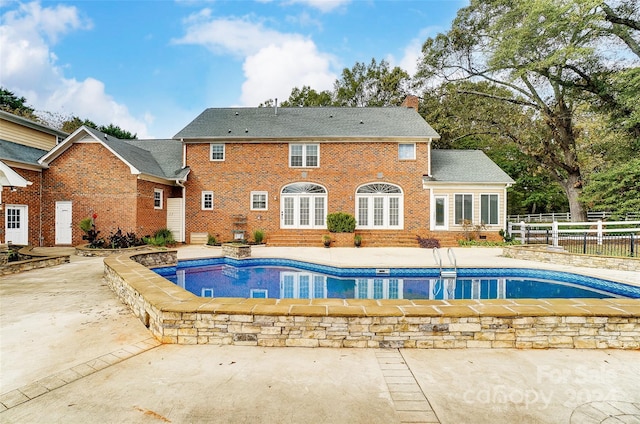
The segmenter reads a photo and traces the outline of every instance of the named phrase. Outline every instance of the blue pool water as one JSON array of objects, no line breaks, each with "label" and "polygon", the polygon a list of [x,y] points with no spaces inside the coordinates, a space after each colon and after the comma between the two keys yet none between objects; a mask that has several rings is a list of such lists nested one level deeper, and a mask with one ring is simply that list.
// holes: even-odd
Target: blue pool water
[{"label": "blue pool water", "polygon": [[240,261],[228,258],[206,259],[182,261],[175,267],[155,268],[155,272],[198,296],[207,297],[276,298],[331,298],[364,299],[439,299],[564,298],[592,298],[623,297],[640,298],[640,288],[596,278],[561,272],[514,268],[459,268],[457,279],[440,278],[438,268],[404,268],[386,269],[364,268],[340,268],[285,259],[269,259],[253,258]]}]

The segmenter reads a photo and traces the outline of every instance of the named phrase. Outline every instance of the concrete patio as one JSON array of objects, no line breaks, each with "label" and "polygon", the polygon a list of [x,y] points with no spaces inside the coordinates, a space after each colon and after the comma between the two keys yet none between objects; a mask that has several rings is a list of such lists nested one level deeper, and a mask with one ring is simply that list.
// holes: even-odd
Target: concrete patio
[{"label": "concrete patio", "polygon": [[[0,278],[0,423],[47,422],[110,422],[323,423],[398,423],[421,422],[462,423],[640,423],[640,359],[638,351],[604,350],[490,350],[322,349],[160,345],[102,281],[102,258],[71,257],[72,263]],[[256,247],[252,256],[281,256],[347,265],[396,266],[434,265],[431,253],[422,249],[296,249]],[[501,258],[499,249],[455,249],[460,266],[524,266],[578,272],[630,283],[639,283],[636,273],[583,268],[575,269]],[[216,250],[198,245],[179,249],[179,258],[215,256]]]}]

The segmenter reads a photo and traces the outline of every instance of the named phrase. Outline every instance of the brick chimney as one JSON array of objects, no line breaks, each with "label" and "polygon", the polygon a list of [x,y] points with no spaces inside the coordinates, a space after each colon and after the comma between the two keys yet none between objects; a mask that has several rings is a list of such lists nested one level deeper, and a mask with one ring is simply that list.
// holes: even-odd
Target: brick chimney
[{"label": "brick chimney", "polygon": [[407,95],[407,96],[404,100],[401,105],[402,107],[413,108],[416,112],[418,111],[419,99],[417,96],[413,95]]}]

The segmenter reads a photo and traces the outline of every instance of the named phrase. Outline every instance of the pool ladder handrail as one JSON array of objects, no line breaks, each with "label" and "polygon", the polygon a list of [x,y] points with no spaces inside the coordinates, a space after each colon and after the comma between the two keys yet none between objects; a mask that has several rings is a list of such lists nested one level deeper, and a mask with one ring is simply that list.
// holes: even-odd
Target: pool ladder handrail
[{"label": "pool ladder handrail", "polygon": [[440,278],[457,278],[457,260],[453,251],[452,248],[448,248],[447,254],[450,264],[453,268],[453,270],[449,269],[443,269],[442,265],[442,261],[438,247],[433,247],[433,253],[434,259],[436,263],[440,269]]}]

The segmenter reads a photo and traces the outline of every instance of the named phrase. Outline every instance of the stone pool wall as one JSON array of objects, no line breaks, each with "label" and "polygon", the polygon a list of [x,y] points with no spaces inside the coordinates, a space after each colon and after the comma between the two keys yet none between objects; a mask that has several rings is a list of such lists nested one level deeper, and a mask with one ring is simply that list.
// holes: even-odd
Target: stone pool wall
[{"label": "stone pool wall", "polygon": [[[137,262],[139,253],[129,253],[105,258],[105,279],[112,289],[146,325],[157,339],[164,343],[275,346],[403,348],[540,348],[640,349],[640,300],[633,299],[465,300],[438,300],[279,299],[200,298],[180,288]],[[164,251],[157,254],[145,252],[144,263],[175,263],[173,251]]]},{"label": "stone pool wall", "polygon": [[504,246],[503,251],[504,256],[519,259],[550,263],[583,267],[599,268],[629,271],[636,271],[640,272],[640,258],[626,257],[618,257],[595,255],[575,254],[560,250],[555,250],[546,245],[512,245],[514,246]]}]

